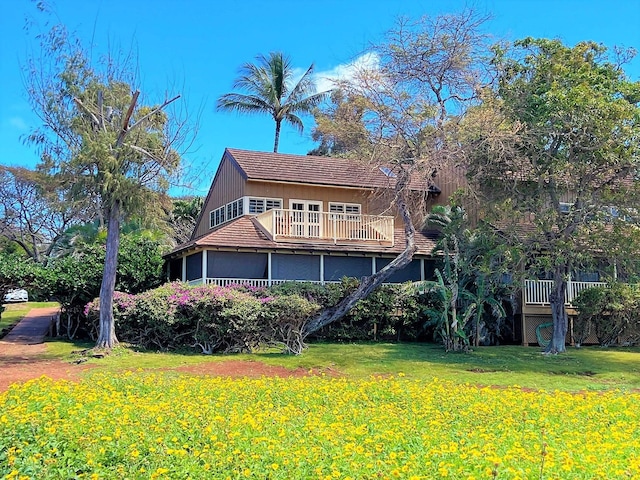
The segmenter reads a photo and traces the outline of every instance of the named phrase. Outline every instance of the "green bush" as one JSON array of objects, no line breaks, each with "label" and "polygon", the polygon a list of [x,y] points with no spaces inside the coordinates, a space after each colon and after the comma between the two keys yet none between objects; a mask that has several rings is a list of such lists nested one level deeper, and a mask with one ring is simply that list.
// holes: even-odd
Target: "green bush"
[{"label": "green bush", "polygon": [[640,340],[640,290],[635,286],[619,283],[612,283],[606,286],[599,286],[583,290],[573,302],[579,313],[574,322],[574,335],[578,344],[584,342],[591,333],[595,334],[600,345],[605,346],[617,344],[636,345]]},{"label": "green bush", "polygon": [[[304,346],[302,334],[304,324],[323,308],[331,307],[357,286],[357,281],[346,279],[339,284],[320,285],[308,283],[287,283],[267,289],[240,286],[224,287],[209,285],[191,287],[181,283],[172,283],[135,295],[119,292],[114,295],[114,316],[118,338],[141,347],[168,350],[198,347],[203,353],[224,352],[251,352],[264,345],[278,346],[288,352],[300,352]],[[424,338],[423,298],[405,285],[389,285],[380,287],[367,298],[361,301],[341,320],[320,330],[313,338],[332,341],[416,340]],[[94,340],[98,332],[99,301],[95,300],[86,306],[87,331]]]},{"label": "green bush", "polygon": [[[314,333],[310,338],[318,340],[346,342],[388,340],[415,340],[427,338],[421,304],[426,299],[405,285],[383,285],[370,294],[367,298],[360,301],[344,318],[325,327]],[[271,295],[278,296],[282,294],[293,293],[318,304],[324,309],[336,305],[339,301],[358,287],[359,281],[353,278],[343,278],[341,282],[323,285],[300,282],[289,282],[272,287],[268,290]]]}]

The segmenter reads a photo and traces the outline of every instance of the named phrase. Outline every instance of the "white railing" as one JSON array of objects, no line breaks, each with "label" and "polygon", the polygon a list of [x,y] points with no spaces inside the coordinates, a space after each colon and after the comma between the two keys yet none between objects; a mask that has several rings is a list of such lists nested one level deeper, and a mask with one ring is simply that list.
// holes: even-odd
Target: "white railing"
[{"label": "white railing", "polygon": [[[206,278],[206,283],[224,287],[235,285],[243,285],[255,287],[265,287],[270,286],[268,279],[260,279],[238,278]],[[271,285],[275,285],[284,282],[284,280],[271,280]]]},{"label": "white railing", "polygon": [[293,210],[289,209],[272,209],[257,215],[256,219],[265,230],[272,236],[273,240],[302,240],[315,239],[332,241],[334,243],[346,242],[353,243],[368,243],[373,242],[392,245],[394,240],[394,218],[386,216],[347,214]]},{"label": "white railing", "polygon": [[[336,284],[342,282],[339,280],[328,280],[324,281],[306,280],[294,280],[272,279],[270,285],[268,279],[229,278],[206,278],[205,280],[206,284],[211,284],[223,287],[239,285],[242,285],[254,287],[267,287],[271,285],[276,285],[288,282],[299,282],[319,284]],[[201,280],[197,280],[198,285],[202,283]],[[386,282],[382,285],[390,285],[390,283]]]},{"label": "white railing", "polygon": [[[553,280],[525,280],[525,286],[524,290],[525,300],[525,304],[532,305],[550,305],[549,297],[553,286]],[[606,285],[604,282],[587,282],[569,281],[567,284],[567,289],[565,293],[565,304],[570,305],[580,292],[589,288]]]}]

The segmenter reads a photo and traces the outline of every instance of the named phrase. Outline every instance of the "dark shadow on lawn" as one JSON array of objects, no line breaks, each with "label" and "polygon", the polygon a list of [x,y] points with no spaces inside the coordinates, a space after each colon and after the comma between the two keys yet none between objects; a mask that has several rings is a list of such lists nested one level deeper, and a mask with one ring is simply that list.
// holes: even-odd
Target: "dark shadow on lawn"
[{"label": "dark shadow on lawn", "polygon": [[[617,348],[585,347],[578,349],[569,346],[566,353],[555,355],[543,355],[541,347],[505,346],[479,347],[468,353],[456,352],[445,352],[441,345],[421,343],[400,343],[396,344],[377,344],[375,348],[369,348],[371,344],[361,344],[343,345],[339,347],[341,357],[355,357],[353,361],[391,363],[398,361],[414,363],[421,367],[430,364],[437,364],[481,374],[492,372],[534,372],[564,375],[593,376],[600,374],[625,372],[632,374],[640,374],[640,348]],[[615,353],[627,353],[626,358],[621,358]]]}]

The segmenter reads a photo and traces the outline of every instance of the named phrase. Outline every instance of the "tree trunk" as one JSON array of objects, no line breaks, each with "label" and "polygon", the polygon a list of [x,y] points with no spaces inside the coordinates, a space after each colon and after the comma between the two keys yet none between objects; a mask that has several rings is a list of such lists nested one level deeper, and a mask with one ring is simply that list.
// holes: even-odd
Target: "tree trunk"
[{"label": "tree trunk", "polygon": [[561,267],[556,267],[554,271],[554,279],[552,289],[550,293],[550,303],[553,321],[553,332],[551,340],[544,353],[561,353],[566,351],[566,338],[568,327],[568,322],[567,313],[565,307],[565,295],[567,288],[567,282],[564,274],[565,268]]},{"label": "tree trunk", "polygon": [[100,310],[99,333],[96,347],[101,348],[111,348],[117,345],[118,341],[115,334],[115,330],[113,314],[113,297],[115,289],[116,275],[119,245],[120,235],[120,205],[117,200],[109,209],[108,214],[108,220],[105,262],[101,287],[100,292]]},{"label": "tree trunk", "polygon": [[407,266],[411,261],[416,249],[415,242],[413,241],[406,246],[403,252],[384,268],[378,272],[370,276],[362,278],[359,287],[333,307],[324,310],[317,316],[304,326],[301,333],[304,340],[308,335],[341,318],[348,313],[351,308],[359,301],[365,298],[395,272]]},{"label": "tree trunk", "polygon": [[415,229],[412,222],[407,205],[405,190],[410,178],[407,170],[401,168],[395,189],[396,204],[403,221],[406,239],[405,248],[395,259],[377,273],[363,278],[358,288],[333,307],[324,310],[304,326],[300,333],[302,342],[309,335],[343,317],[358,301],[367,297],[373,290],[379,286],[394,273],[408,265],[412,260],[417,248],[415,241]]},{"label": "tree trunk", "polygon": [[281,122],[277,120],[276,121],[275,137],[274,144],[274,153],[278,152],[279,141],[281,126]]}]

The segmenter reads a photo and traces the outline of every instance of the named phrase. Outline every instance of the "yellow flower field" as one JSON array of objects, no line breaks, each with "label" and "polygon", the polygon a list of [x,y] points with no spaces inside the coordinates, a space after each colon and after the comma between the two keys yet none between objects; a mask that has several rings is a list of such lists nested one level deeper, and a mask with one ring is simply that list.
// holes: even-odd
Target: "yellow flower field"
[{"label": "yellow flower field", "polygon": [[130,372],[113,376],[98,373],[79,383],[39,379],[0,394],[0,478],[69,479],[172,478],[365,479],[369,478],[532,479],[640,479],[640,395],[614,391],[605,393],[528,392],[519,388],[495,389],[437,381],[420,381],[403,378],[372,378],[367,380],[315,377],[301,378],[225,379],[158,373]]}]

